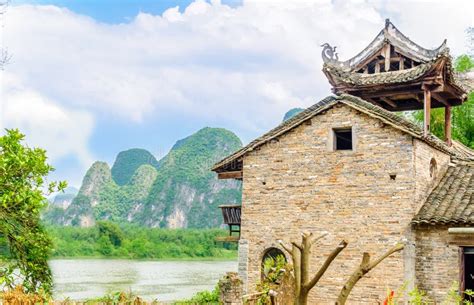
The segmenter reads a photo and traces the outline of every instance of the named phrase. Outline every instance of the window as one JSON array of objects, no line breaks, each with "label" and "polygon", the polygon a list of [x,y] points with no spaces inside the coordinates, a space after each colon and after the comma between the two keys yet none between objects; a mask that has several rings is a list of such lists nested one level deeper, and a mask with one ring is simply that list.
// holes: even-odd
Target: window
[{"label": "window", "polygon": [[334,146],[335,150],[351,150],[353,149],[352,136],[352,129],[350,128],[346,128],[344,129],[334,129]]}]

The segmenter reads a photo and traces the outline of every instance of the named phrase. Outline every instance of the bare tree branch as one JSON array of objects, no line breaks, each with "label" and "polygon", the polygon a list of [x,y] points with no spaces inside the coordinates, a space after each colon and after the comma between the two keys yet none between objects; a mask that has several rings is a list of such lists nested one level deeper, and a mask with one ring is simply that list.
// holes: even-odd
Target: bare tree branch
[{"label": "bare tree branch", "polygon": [[334,259],[338,256],[340,252],[346,248],[348,244],[345,240],[342,240],[338,246],[333,250],[327,258],[326,260],[315,275],[307,285],[307,287],[309,290],[313,288],[324,274]]},{"label": "bare tree branch", "polygon": [[363,257],[361,263],[358,268],[354,271],[341,290],[335,305],[343,305],[345,304],[350,293],[356,284],[361,278],[385,259],[394,253],[400,251],[404,248],[404,244],[399,243],[391,248],[386,252],[372,262],[370,262],[370,256],[368,252],[363,253]]}]

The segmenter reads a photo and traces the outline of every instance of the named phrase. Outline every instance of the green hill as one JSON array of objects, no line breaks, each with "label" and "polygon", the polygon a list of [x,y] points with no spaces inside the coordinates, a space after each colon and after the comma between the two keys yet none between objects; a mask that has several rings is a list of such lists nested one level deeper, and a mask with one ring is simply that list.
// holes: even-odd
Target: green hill
[{"label": "green hill", "polygon": [[190,136],[176,142],[168,154],[158,162],[150,153],[142,149],[132,149],[119,153],[111,170],[106,162],[95,162],[87,172],[84,178],[79,192],[70,205],[65,208],[52,205],[43,218],[51,224],[67,225],[90,226],[99,220],[109,220],[121,222],[128,222],[151,227],[188,228],[216,227],[222,223],[222,217],[217,206],[224,203],[240,202],[241,194],[241,183],[233,180],[217,180],[216,174],[209,170],[213,164],[242,146],[240,139],[229,130],[214,128],[204,128]]},{"label": "green hill", "polygon": [[118,185],[124,185],[128,183],[137,169],[144,164],[148,164],[154,167],[158,167],[158,163],[155,157],[151,153],[144,149],[134,148],[124,151],[120,152],[117,156],[111,170],[112,177]]}]

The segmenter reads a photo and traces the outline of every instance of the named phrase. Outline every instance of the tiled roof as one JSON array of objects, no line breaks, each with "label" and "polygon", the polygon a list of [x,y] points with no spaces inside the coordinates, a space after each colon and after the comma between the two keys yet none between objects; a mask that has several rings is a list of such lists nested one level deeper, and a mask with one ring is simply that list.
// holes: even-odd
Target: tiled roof
[{"label": "tiled roof", "polygon": [[387,42],[396,47],[409,57],[416,60],[424,63],[425,62],[431,61],[447,50],[446,39],[438,48],[432,49],[426,49],[420,46],[411,40],[397,29],[389,19],[387,19],[384,27],[367,47],[354,57],[346,61],[340,61],[322,56],[325,62],[330,62],[336,65],[352,69],[368,58],[372,56],[381,49],[383,45]]},{"label": "tiled roof", "polygon": [[396,84],[400,84],[420,79],[434,70],[440,64],[445,64],[447,80],[461,91],[466,92],[472,90],[472,80],[465,74],[456,74],[453,69],[452,63],[452,59],[448,52],[450,50],[446,49],[431,61],[424,63],[412,68],[401,70],[367,74],[352,71],[346,67],[330,63],[325,63],[322,70],[327,74],[331,75],[332,79],[338,84],[343,84],[353,86],[363,86]]},{"label": "tiled roof", "polygon": [[421,127],[405,118],[362,99],[348,94],[343,94],[339,96],[330,96],[324,99],[276,127],[262,136],[254,140],[244,147],[214,165],[212,170],[216,171],[220,168],[237,161],[247,153],[298,126],[307,120],[338,103],[342,103],[372,117],[376,118],[393,127],[409,134],[425,142],[429,145],[439,150],[449,154],[455,158],[461,159],[474,160],[474,152],[466,148],[465,151],[459,148],[449,146],[434,135],[423,136],[423,131]]},{"label": "tiled roof", "polygon": [[409,69],[385,72],[382,73],[366,74],[356,72],[352,72],[345,68],[330,64],[324,64],[323,69],[330,73],[331,75],[337,83],[342,83],[361,86],[362,85],[388,84],[401,83],[408,81],[415,80],[421,77],[435,65],[432,61]]},{"label": "tiled roof", "polygon": [[465,225],[474,225],[474,163],[459,162],[458,164],[449,167],[446,173],[436,188],[433,190],[420,210],[411,223],[419,225],[421,224],[438,225],[450,224]]}]

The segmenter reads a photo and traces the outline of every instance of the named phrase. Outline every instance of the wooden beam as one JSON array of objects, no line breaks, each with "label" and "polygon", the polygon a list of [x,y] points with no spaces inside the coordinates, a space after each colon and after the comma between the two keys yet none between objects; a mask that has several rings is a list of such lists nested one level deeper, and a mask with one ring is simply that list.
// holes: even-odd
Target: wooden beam
[{"label": "wooden beam", "polygon": [[445,109],[445,139],[446,143],[450,146],[452,145],[451,128],[451,106],[446,106]]},{"label": "wooden beam", "polygon": [[376,105],[382,108],[386,108],[384,107],[383,106],[383,105],[376,101],[372,98],[363,98],[366,100],[371,103]]},{"label": "wooden beam", "polygon": [[375,73],[380,73],[380,65],[381,64],[377,63],[375,65]]},{"label": "wooden beam", "polygon": [[444,99],[446,98],[444,98],[437,92],[431,92],[433,98],[435,99],[442,104],[446,106],[450,106],[450,104]]},{"label": "wooden beam", "polygon": [[401,56],[399,60],[399,70],[404,70],[404,58]]},{"label": "wooden beam", "polygon": [[429,134],[430,130],[430,125],[431,105],[431,91],[427,89],[424,89],[424,126],[423,133],[424,131],[424,136],[427,136]]},{"label": "wooden beam", "polygon": [[242,171],[230,171],[226,172],[222,172],[218,173],[218,179],[242,179]]},{"label": "wooden beam", "polygon": [[386,97],[381,97],[380,99],[384,102],[391,106],[391,107],[396,108],[397,108],[397,104],[393,102],[393,101]]}]

